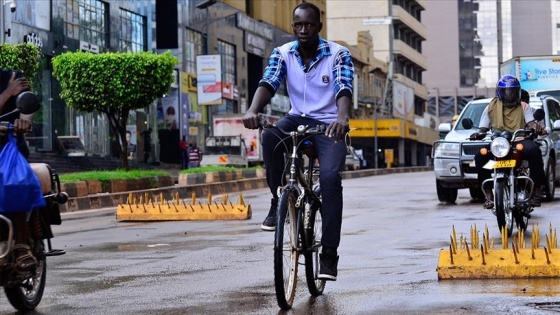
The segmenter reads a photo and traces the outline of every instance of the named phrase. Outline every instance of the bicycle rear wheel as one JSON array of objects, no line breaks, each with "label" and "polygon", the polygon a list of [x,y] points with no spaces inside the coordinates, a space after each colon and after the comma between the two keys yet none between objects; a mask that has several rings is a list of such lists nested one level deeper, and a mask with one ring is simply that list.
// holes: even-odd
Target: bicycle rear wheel
[{"label": "bicycle rear wheel", "polygon": [[275,234],[274,255],[274,276],[276,296],[279,307],[285,310],[291,308],[295,295],[297,282],[298,260],[299,260],[297,223],[295,203],[297,199],[297,194],[295,190],[285,190],[282,194],[279,200],[278,211]]},{"label": "bicycle rear wheel", "polygon": [[318,279],[319,269],[319,253],[321,249],[322,223],[321,209],[317,209],[315,210],[310,210],[309,217],[309,224],[305,229],[305,239],[307,246],[304,253],[306,278],[308,289],[312,296],[317,296],[322,294],[325,286],[325,280]]}]

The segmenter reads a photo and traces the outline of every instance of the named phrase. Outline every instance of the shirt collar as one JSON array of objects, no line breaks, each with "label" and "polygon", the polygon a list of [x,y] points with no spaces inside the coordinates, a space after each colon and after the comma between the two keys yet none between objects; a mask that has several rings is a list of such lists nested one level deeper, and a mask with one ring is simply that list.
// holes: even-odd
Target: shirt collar
[{"label": "shirt collar", "polygon": [[[331,55],[330,46],[329,48],[328,42],[321,37],[319,37],[319,44],[317,48],[316,58],[317,60],[322,58],[322,57]],[[298,47],[299,49],[299,43],[296,39],[292,45],[289,51],[289,52],[294,53],[299,56]]]}]

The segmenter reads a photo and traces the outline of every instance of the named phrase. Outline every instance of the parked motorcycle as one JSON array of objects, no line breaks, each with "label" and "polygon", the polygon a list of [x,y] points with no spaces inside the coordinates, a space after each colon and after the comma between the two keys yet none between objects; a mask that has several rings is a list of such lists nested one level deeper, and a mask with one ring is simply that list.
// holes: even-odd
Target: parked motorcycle
[{"label": "parked motorcycle", "polygon": [[[486,148],[482,148],[480,153],[484,155],[489,153],[490,159],[485,167],[493,170],[492,177],[483,181],[481,188],[484,194],[485,189],[493,188],[494,200],[494,207],[492,211],[497,218],[498,226],[501,232],[505,227],[507,230],[507,235],[511,236],[515,221],[519,230],[525,231],[528,226],[528,221],[534,208],[528,203],[532,195],[534,184],[529,175],[530,170],[527,161],[521,159],[521,151],[524,149],[522,144],[517,141],[524,139],[529,139],[538,142],[537,134],[533,128],[527,128],[519,129],[512,133],[507,131],[501,132],[495,132],[491,134],[489,150]],[[533,116],[536,122],[543,120],[545,116],[543,109],[537,109]],[[464,128],[469,129],[473,127],[472,120],[466,119],[462,122]]]},{"label": "parked motorcycle", "polygon": [[[37,175],[46,204],[45,206],[31,210],[31,213],[27,222],[28,243],[37,262],[36,267],[28,273],[17,272],[14,254],[14,227],[7,213],[0,212],[0,284],[4,289],[7,298],[13,307],[20,311],[29,311],[35,309],[42,299],[45,286],[46,274],[46,257],[66,254],[64,250],[53,249],[50,240],[53,236],[51,225],[57,225],[61,224],[59,205],[67,202],[68,198],[67,193],[61,192],[58,174],[45,163],[30,163],[31,167]],[[0,117],[0,121],[11,115],[18,113],[31,114],[38,110],[40,105],[35,94],[31,92],[22,92],[16,99],[17,109]],[[13,126],[5,122],[0,122],[0,133],[5,137],[8,132],[12,132]]]}]

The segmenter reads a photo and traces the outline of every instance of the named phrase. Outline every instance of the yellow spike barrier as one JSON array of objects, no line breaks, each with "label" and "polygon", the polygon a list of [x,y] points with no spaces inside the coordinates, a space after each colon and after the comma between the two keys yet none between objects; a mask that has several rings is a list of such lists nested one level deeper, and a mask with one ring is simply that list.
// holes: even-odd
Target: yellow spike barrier
[{"label": "yellow spike barrier", "polygon": [[155,202],[151,200],[147,194],[138,198],[134,198],[130,193],[125,204],[121,204],[117,205],[116,218],[119,221],[168,221],[191,220],[246,220],[251,218],[252,214],[250,205],[246,204],[241,194],[239,194],[238,201],[234,204],[228,200],[228,196],[224,194],[221,202],[212,201],[212,195],[208,194],[208,204],[197,203],[195,194],[193,192],[190,204],[180,199],[177,193],[172,200],[165,200],[162,193],[159,198],[155,198]]},{"label": "yellow spike barrier", "polygon": [[[479,245],[477,228],[471,228],[471,245],[467,245],[467,237],[463,238],[461,246],[453,246],[457,243],[455,227],[453,227],[449,248],[440,251],[437,269],[438,279],[482,279],[505,278],[555,278],[560,277],[560,251],[557,247],[556,238],[556,231],[550,227],[548,232],[552,235],[546,234],[544,238],[546,244],[540,245],[539,227],[533,226],[531,235],[530,248],[525,248],[525,232],[518,233],[512,240],[508,240],[507,230],[503,230],[502,240],[505,244],[496,248],[490,244],[487,227],[483,236],[482,241]],[[511,248],[506,244],[513,240]],[[481,250],[470,250],[472,249],[479,248]]]}]

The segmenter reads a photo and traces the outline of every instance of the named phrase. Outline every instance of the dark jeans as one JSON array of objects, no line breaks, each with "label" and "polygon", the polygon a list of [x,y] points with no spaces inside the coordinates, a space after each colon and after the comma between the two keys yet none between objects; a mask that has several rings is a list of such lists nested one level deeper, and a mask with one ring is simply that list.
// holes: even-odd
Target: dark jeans
[{"label": "dark jeans", "polygon": [[[342,182],[340,173],[343,169],[346,155],[346,145],[343,139],[335,143],[333,139],[322,135],[312,137],[317,152],[320,165],[320,181],[322,196],[322,245],[326,247],[337,248],[340,242],[343,203]],[[285,179],[283,175],[285,168],[284,153],[291,148],[291,138],[281,144],[281,139],[288,138],[274,129],[267,129],[262,135],[263,156],[266,169],[267,182],[271,192],[276,199],[277,187],[285,185]],[[285,131],[295,130],[300,125],[308,125],[312,127],[323,123],[313,119],[296,116],[285,116],[275,124]]]},{"label": "dark jeans", "polygon": [[[528,161],[530,170],[530,177],[534,183],[534,187],[540,187],[543,185],[545,177],[542,155],[538,146],[531,140],[526,139],[519,142],[523,144],[524,149],[521,153],[521,158]],[[475,162],[477,170],[478,180],[479,186],[482,187],[482,181],[491,177],[492,172],[493,171],[482,167],[489,161],[491,154],[489,153],[484,156],[477,152],[475,156]]]},{"label": "dark jeans", "polygon": [[189,168],[189,159],[188,152],[186,149],[185,151],[181,150],[180,153],[181,167],[182,169],[186,169]]}]

